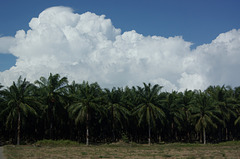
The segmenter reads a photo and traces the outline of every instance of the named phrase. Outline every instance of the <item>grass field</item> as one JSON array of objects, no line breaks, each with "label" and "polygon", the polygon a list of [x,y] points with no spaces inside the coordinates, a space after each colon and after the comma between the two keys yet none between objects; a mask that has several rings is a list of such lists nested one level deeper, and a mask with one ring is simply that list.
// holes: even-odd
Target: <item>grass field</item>
[{"label": "grass field", "polygon": [[168,158],[186,158],[190,159],[201,158],[214,158],[219,159],[223,158],[236,159],[240,159],[240,141],[233,142],[228,142],[217,144],[209,144],[205,145],[199,144],[184,144],[180,143],[166,144],[155,144],[150,146],[146,145],[132,144],[118,143],[110,144],[94,145],[88,146],[76,144],[66,143],[62,143],[58,144],[54,143],[44,143],[36,144],[39,146],[27,145],[17,146],[9,145],[4,147],[4,153],[8,159],[71,159],[75,159],[84,158],[88,159],[103,158],[133,158],[137,159]]}]

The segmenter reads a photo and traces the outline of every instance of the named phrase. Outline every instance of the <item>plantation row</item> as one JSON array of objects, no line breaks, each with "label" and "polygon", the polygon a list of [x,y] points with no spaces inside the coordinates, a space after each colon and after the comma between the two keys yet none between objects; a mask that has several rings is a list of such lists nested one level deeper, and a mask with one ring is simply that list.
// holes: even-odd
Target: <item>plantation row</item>
[{"label": "plantation row", "polygon": [[66,77],[61,78],[59,74],[51,75],[48,78],[42,77],[33,84],[22,78],[21,77],[9,87],[0,86],[0,141],[10,142],[16,144],[31,142],[44,139],[51,139],[55,140],[64,139],[68,139],[80,142],[90,143],[107,142],[113,142],[121,140],[142,143],[173,142],[194,142],[198,141],[203,143],[210,142],[215,142],[240,139],[240,87],[233,88],[222,86],[209,86],[205,91],[195,90],[187,90],[183,92],[161,92],[162,86],[143,83],[143,87],[139,86],[121,88],[103,89],[96,83],[81,82],[81,84],[73,82],[70,85]]}]

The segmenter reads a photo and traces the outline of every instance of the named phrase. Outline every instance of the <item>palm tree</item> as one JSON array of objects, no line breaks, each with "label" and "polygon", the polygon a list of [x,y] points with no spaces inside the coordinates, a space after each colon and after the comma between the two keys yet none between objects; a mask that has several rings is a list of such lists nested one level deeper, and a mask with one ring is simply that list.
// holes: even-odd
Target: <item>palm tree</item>
[{"label": "palm tree", "polygon": [[206,145],[206,128],[210,126],[210,125],[214,127],[215,128],[217,128],[217,126],[213,119],[217,120],[217,121],[221,122],[221,119],[218,118],[217,114],[221,113],[220,112],[217,108],[217,107],[213,105],[213,99],[209,97],[206,93],[199,91],[197,95],[196,93],[195,103],[196,102],[194,106],[192,108],[191,106],[192,118],[196,120],[195,128],[197,131],[201,131],[202,129],[204,145],[205,143]]},{"label": "palm tree", "polygon": [[234,122],[234,126],[235,125],[239,124],[240,126],[240,105],[239,104],[235,107],[237,115],[238,116]]},{"label": "palm tree", "polygon": [[187,134],[188,140],[189,141],[191,140],[191,136],[190,134],[192,129],[195,129],[192,127],[194,127],[191,120],[191,113],[190,109],[194,104],[194,100],[195,92],[191,90],[186,90],[182,93],[181,91],[179,94],[179,98],[183,113],[182,116],[183,114],[183,122],[182,120],[181,125],[182,131],[187,132],[183,134]]},{"label": "palm tree", "polygon": [[130,113],[127,108],[124,107],[122,101],[122,92],[119,87],[117,90],[115,87],[110,91],[109,89],[105,89],[106,98],[107,104],[106,104],[108,112],[109,112],[111,123],[112,128],[113,140],[114,141],[116,140],[115,133],[115,125],[118,123],[120,123],[121,126],[123,126],[124,119],[126,121],[128,119],[128,115],[130,115]]},{"label": "palm tree", "polygon": [[33,95],[33,91],[34,85],[25,80],[27,79],[22,80],[21,75],[18,79],[17,83],[15,82],[9,87],[1,91],[1,93],[3,96],[3,104],[5,107],[2,111],[0,115],[7,116],[6,121],[6,125],[12,125],[12,123],[17,116],[17,145],[21,144],[20,143],[20,142],[21,121],[23,116],[28,116],[28,114],[32,114],[37,115],[37,114],[34,108],[35,105],[39,105],[39,102],[35,99]]},{"label": "palm tree", "polygon": [[[1,139],[3,135],[3,132],[2,134],[4,127],[3,121],[1,115],[0,117],[0,135],[1,133],[0,140],[0,145],[1,143]],[[3,87],[0,82],[0,113],[2,110],[2,104],[3,100],[1,92],[1,90]]]},{"label": "palm tree", "polygon": [[234,122],[234,124],[235,126],[239,124],[240,126],[240,87],[235,87],[234,92],[235,101],[234,105],[235,111],[237,115],[237,117]]},{"label": "palm tree", "polygon": [[69,97],[70,103],[73,99],[74,100],[75,95],[76,95],[80,85],[74,81],[73,80],[72,84],[68,85],[67,92],[67,93]]},{"label": "palm tree", "polygon": [[121,103],[128,111],[129,109],[130,115],[128,117],[128,124],[125,130],[126,132],[126,134],[124,135],[128,136],[131,141],[136,140],[139,142],[140,137],[141,133],[142,132],[138,129],[140,128],[138,122],[138,118],[136,114],[133,114],[133,113],[136,108],[140,103],[139,99],[138,101],[137,88],[135,87],[130,88],[127,86],[123,89],[122,100],[121,98]]},{"label": "palm tree", "polygon": [[[218,86],[209,86],[206,91],[211,97],[212,99],[213,97],[214,104],[220,111],[221,118],[223,122],[223,127],[225,130],[225,138],[227,141],[228,133],[228,129],[227,125],[232,115],[236,116],[232,108],[231,103],[231,94],[229,94],[225,86],[223,85],[222,87]],[[221,125],[220,129],[222,127]],[[221,133],[222,135],[222,132]]]},{"label": "palm tree", "polygon": [[88,82],[83,82],[79,87],[79,89],[77,90],[75,98],[73,103],[69,108],[68,110],[70,114],[71,117],[75,119],[75,122],[76,124],[85,122],[86,126],[86,144],[88,147],[89,143],[89,128],[91,112],[92,113],[95,111],[102,112],[103,110],[103,108],[99,106],[99,102],[102,100],[101,91],[102,91],[100,87],[97,83],[94,83],[89,85]]},{"label": "palm tree", "polygon": [[155,127],[156,125],[156,119],[160,119],[164,117],[165,117],[165,113],[163,111],[159,106],[159,93],[162,87],[162,86],[157,85],[157,84],[152,87],[150,83],[147,85],[146,83],[142,83],[144,84],[144,88],[142,88],[138,86],[138,95],[140,104],[136,107],[133,114],[137,114],[139,118],[139,126],[144,120],[147,122],[148,128],[148,143],[150,146],[151,142],[151,127]]},{"label": "palm tree", "polygon": [[180,103],[180,99],[178,93],[175,91],[171,92],[173,93],[168,93],[164,102],[165,107],[167,116],[168,116],[168,120],[170,124],[171,130],[171,135],[172,137],[175,136],[175,140],[177,140],[177,131],[174,129],[176,128],[180,129],[181,125],[181,121],[182,122],[184,117],[184,113],[182,105]]},{"label": "palm tree", "polygon": [[40,77],[40,80],[35,81],[35,84],[37,84],[39,89],[39,95],[42,99],[46,105],[47,117],[49,121],[50,125],[50,138],[52,138],[53,132],[52,133],[53,127],[53,125],[55,122],[63,120],[60,116],[64,116],[66,111],[63,105],[64,105],[65,102],[67,97],[66,96],[67,85],[68,83],[67,77],[60,78],[60,75],[58,74],[52,75],[50,72],[50,75],[47,80],[45,77]]}]

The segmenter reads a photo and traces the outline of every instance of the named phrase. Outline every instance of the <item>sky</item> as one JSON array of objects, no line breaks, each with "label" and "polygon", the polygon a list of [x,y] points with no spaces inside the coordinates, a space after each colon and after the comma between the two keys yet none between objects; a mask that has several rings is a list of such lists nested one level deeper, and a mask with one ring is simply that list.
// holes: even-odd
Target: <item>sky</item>
[{"label": "sky", "polygon": [[240,65],[240,14],[240,1],[236,0],[157,0],[120,0],[47,0],[9,0],[0,2],[0,83],[4,85],[10,85],[21,75],[32,82],[42,76],[47,77],[50,72],[58,73],[62,76],[67,76],[69,80],[97,82],[103,87],[118,87],[140,85],[144,82],[163,85],[166,91],[176,90],[181,91],[187,89],[205,89],[210,85],[224,85],[239,86],[240,73],[239,69]]}]

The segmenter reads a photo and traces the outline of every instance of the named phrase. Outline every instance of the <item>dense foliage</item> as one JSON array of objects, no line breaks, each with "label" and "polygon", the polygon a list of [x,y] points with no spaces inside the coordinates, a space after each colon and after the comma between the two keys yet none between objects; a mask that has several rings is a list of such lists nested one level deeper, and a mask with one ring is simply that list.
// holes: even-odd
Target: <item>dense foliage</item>
[{"label": "dense foliage", "polygon": [[81,83],[72,82],[70,85],[66,77],[61,78],[59,74],[51,75],[48,78],[42,77],[33,84],[22,78],[21,77],[9,87],[5,87],[0,84],[0,141],[10,142],[16,144],[31,142],[44,139],[51,139],[56,140],[67,139],[86,143],[113,142],[121,140],[142,143],[175,142],[194,142],[198,141],[203,143],[210,142],[217,142],[231,140],[240,140],[240,87],[232,88],[228,86],[209,86],[205,91],[195,90],[186,90],[183,92],[161,92],[162,86],[143,83],[143,86],[106,89],[101,88],[97,83],[89,83],[84,81]]}]

